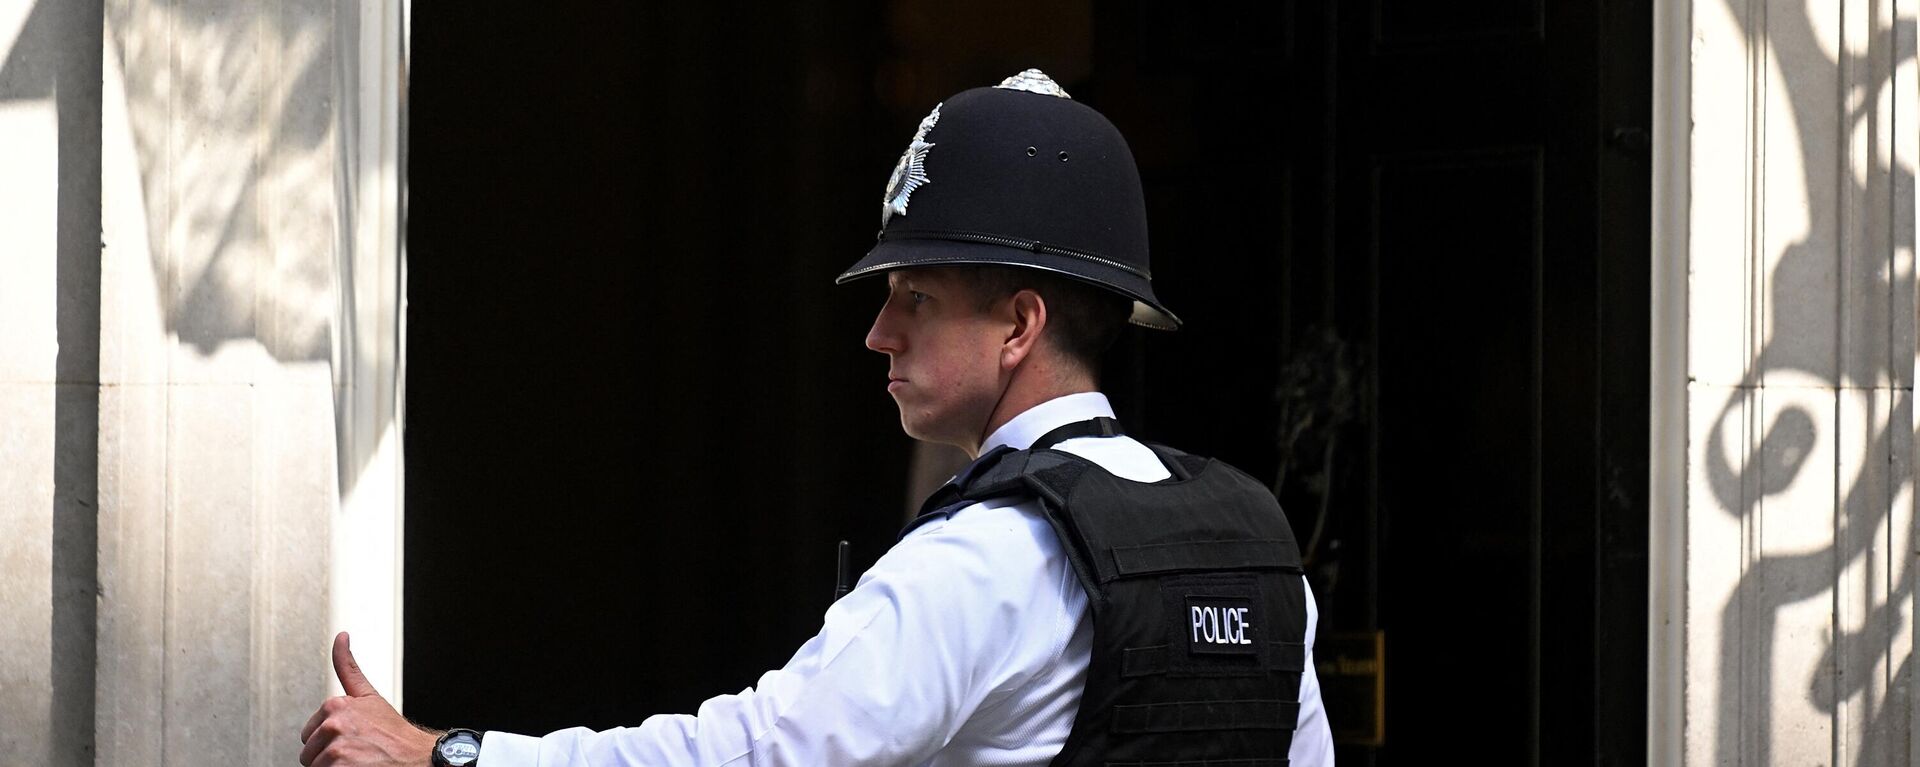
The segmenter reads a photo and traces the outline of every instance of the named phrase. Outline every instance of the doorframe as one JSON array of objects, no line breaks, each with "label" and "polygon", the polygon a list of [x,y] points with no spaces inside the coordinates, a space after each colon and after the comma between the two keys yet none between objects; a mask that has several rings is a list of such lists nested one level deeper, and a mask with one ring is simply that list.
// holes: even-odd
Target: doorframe
[{"label": "doorframe", "polygon": [[332,350],[338,497],[332,520],[329,559],[329,630],[351,632],[356,661],[386,698],[399,708],[403,700],[404,442],[406,303],[405,152],[410,0],[377,0],[345,7],[335,21],[335,72],[341,93],[353,94],[335,109],[336,166],[333,173],[338,216],[334,244],[337,280]]},{"label": "doorframe", "polygon": [[1691,108],[1691,0],[1653,0],[1653,77],[1650,340],[1648,548],[1649,560],[1647,698],[1647,764],[1681,764],[1683,760],[1686,508],[1688,406],[1687,399],[1687,361]]}]

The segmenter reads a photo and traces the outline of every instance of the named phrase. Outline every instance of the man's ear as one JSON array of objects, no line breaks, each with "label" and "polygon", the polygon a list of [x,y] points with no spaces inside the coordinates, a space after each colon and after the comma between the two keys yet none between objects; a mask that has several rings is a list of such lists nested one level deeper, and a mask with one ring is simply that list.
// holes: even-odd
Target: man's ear
[{"label": "man's ear", "polygon": [[1048,322],[1047,308],[1043,299],[1037,292],[1030,289],[1024,289],[1015,293],[1009,300],[1009,306],[1012,316],[1012,326],[1002,346],[1000,363],[1003,370],[1012,370],[1038,351],[1041,335]]}]

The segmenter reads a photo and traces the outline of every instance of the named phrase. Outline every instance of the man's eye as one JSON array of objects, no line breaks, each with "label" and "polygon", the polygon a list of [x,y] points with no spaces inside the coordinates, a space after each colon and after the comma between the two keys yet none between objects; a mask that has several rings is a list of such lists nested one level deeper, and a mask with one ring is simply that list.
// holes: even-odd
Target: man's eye
[{"label": "man's eye", "polygon": [[917,291],[909,291],[910,299],[917,305],[925,302],[930,297],[925,294]]}]

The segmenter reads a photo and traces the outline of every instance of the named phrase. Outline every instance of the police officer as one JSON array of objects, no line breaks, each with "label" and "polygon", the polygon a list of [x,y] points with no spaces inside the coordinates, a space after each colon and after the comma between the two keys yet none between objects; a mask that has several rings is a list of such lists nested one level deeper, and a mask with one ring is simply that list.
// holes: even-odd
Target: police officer
[{"label": "police officer", "polygon": [[393,710],[360,674],[343,634],[336,638],[333,661],[347,695],[326,701],[302,731],[302,765],[541,767],[565,765],[1014,765],[1145,763],[1332,764],[1331,740],[1310,655],[1317,615],[1288,525],[1263,486],[1228,466],[1127,438],[1097,385],[1098,360],[1128,322],[1169,331],[1180,325],[1151,290],[1144,208],[1137,170],[1119,131],[1035,69],[991,87],[968,90],[935,107],[919,125],[885,189],[877,246],[838,279],[885,278],[888,294],[865,344],[889,359],[887,386],[910,437],[958,446],[976,460],[928,501],[898,542],[827,612],[821,632],[752,688],[707,700],[695,715],[655,715],[633,728],[564,730],[544,736],[418,729]]}]

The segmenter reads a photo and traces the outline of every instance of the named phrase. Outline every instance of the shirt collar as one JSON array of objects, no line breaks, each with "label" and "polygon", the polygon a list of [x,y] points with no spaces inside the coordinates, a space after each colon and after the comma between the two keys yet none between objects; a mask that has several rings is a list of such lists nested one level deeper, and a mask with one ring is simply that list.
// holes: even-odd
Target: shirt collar
[{"label": "shirt collar", "polygon": [[1026,410],[1004,424],[989,436],[982,444],[979,454],[983,455],[1001,445],[1020,450],[1028,449],[1040,437],[1060,426],[1099,417],[1113,418],[1115,414],[1107,397],[1101,392],[1086,392],[1066,395],[1049,400]]}]

